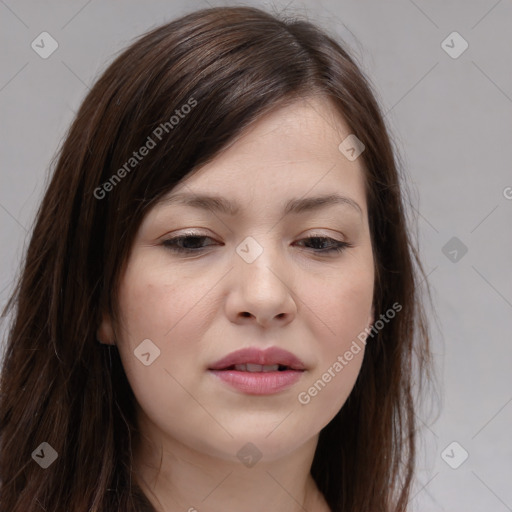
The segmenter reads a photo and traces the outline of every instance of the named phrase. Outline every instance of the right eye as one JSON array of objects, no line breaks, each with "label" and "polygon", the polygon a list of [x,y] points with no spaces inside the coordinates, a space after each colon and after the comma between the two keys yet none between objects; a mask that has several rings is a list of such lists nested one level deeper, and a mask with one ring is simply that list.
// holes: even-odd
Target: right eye
[{"label": "right eye", "polygon": [[[195,253],[199,252],[204,248],[214,244],[209,244],[205,246],[198,246],[198,242],[204,239],[211,239],[211,237],[195,234],[186,234],[167,239],[162,241],[162,245],[168,249],[174,252],[179,253]],[[182,246],[183,243],[185,247]]]}]

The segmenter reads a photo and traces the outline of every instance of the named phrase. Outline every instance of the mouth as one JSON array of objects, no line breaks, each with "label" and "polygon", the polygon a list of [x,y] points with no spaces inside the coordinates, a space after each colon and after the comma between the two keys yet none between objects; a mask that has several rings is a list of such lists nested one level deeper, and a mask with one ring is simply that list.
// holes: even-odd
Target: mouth
[{"label": "mouth", "polygon": [[273,347],[264,351],[260,349],[243,349],[232,353],[212,365],[207,370],[225,384],[245,394],[260,395],[269,395],[289,388],[298,381],[306,370],[304,363],[296,356],[287,351]]},{"label": "mouth", "polygon": [[[267,365],[253,364],[247,363],[249,364],[242,364],[232,365],[228,367],[222,369],[219,371],[234,371],[256,373],[264,373],[272,372],[293,370],[294,369],[286,365],[277,364],[273,365]],[[300,369],[296,371],[301,371]]]},{"label": "mouth", "polygon": [[208,368],[211,370],[230,370],[254,372],[264,372],[293,370],[300,371],[306,369],[304,363],[296,356],[290,352],[276,347],[271,347],[264,350],[257,348],[245,348],[231,353],[214,363]]}]

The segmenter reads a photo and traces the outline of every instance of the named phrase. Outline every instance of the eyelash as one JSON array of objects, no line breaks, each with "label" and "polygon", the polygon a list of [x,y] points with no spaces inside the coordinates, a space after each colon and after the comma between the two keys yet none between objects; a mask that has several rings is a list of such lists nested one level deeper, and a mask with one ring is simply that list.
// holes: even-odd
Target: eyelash
[{"label": "eyelash", "polygon": [[[194,249],[181,247],[176,244],[180,241],[195,239],[207,239],[212,237],[190,233],[167,239],[162,241],[162,245],[172,252],[186,254],[198,253],[207,246]],[[341,253],[354,245],[346,242],[342,242],[329,237],[321,236],[312,236],[300,240],[318,240],[331,241],[335,245],[327,249],[313,249],[314,252],[321,254],[330,254]]]}]

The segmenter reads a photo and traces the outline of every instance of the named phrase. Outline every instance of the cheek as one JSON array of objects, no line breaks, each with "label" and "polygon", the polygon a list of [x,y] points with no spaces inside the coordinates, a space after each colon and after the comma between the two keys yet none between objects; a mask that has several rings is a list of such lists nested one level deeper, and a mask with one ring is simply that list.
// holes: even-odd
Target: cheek
[{"label": "cheek", "polygon": [[314,286],[312,282],[307,296],[308,306],[318,315],[318,321],[314,323],[318,326],[317,336],[323,341],[321,346],[325,348],[324,353],[332,359],[333,355],[348,349],[353,341],[369,325],[373,300],[374,282],[374,274],[372,265],[366,260],[356,260],[332,273],[323,281],[322,286]]},{"label": "cheek", "polygon": [[151,258],[138,255],[128,266],[120,287],[119,296],[121,315],[121,327],[123,339],[134,349],[143,340],[147,338],[151,339],[162,349],[172,340],[173,347],[184,337],[176,335],[182,328],[183,324],[189,321],[189,315],[196,306],[203,291],[200,283],[190,283],[177,273],[176,269],[170,270],[168,265],[164,267],[158,258]]},{"label": "cheek", "polygon": [[317,329],[315,335],[318,340],[318,364],[300,390],[297,400],[310,420],[315,424],[310,427],[321,429],[334,417],[343,405],[351,392],[359,374],[364,356],[365,345],[359,336],[369,324],[373,295],[373,283],[374,275],[371,266],[363,265],[351,268],[347,265],[345,269],[332,276],[321,289],[308,295],[312,310],[318,313]]},{"label": "cheek", "polygon": [[[118,345],[127,375],[133,388],[150,388],[155,385],[160,389],[165,388],[169,397],[169,386],[180,388],[169,374],[176,378],[177,382],[188,383],[193,376],[191,369],[200,370],[198,366],[198,356],[204,351],[203,340],[214,310],[209,294],[215,281],[193,276],[191,272],[179,272],[169,265],[165,255],[155,254],[154,249],[146,254],[141,250],[135,253],[127,267],[119,291],[120,325],[118,326],[120,339]],[[136,356],[139,347],[144,340],[150,340],[156,346],[154,350],[158,355],[149,366],[145,366]],[[146,341],[147,345],[151,348],[151,344]]]},{"label": "cheek", "polygon": [[330,321],[332,343],[337,349],[342,349],[351,343],[351,342],[368,324],[373,298],[373,283],[364,278],[358,279],[348,280],[340,285],[340,287],[332,293],[331,301],[326,301],[325,310]]},{"label": "cheek", "polygon": [[[164,431],[183,439],[190,435],[190,425],[203,425],[205,421],[204,408],[190,397],[198,395],[195,385],[196,374],[190,370],[197,367],[197,354],[202,348],[192,341],[201,339],[201,327],[194,319],[200,312],[199,298],[206,293],[200,286],[185,287],[176,285],[177,277],[166,276],[164,272],[148,272],[146,266],[139,263],[128,268],[121,285],[119,296],[121,316],[120,335],[118,346],[124,370],[139,406],[150,419]],[[139,348],[143,340],[147,347],[143,352]],[[151,354],[141,360],[138,356],[147,353]],[[199,446],[201,440],[196,438],[195,443]],[[148,365],[143,363],[144,359],[151,361]],[[182,415],[187,410],[186,421]]]},{"label": "cheek", "polygon": [[301,389],[297,397],[297,401],[304,417],[310,422],[309,430],[319,431],[332,420],[345,403],[353,388],[360,370],[365,349],[358,346],[356,354],[350,350],[350,362],[342,353],[327,365],[317,371]]}]

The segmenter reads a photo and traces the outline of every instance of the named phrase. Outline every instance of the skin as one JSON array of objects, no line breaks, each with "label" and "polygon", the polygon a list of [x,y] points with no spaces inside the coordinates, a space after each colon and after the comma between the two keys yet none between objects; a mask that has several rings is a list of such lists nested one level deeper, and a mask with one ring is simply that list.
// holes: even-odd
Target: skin
[{"label": "skin", "polygon": [[[117,326],[105,315],[97,335],[102,342],[117,344],[126,373],[136,398],[141,439],[134,453],[138,481],[159,512],[202,511],[217,512],[229,510],[293,512],[303,510],[322,512],[329,510],[309,473],[319,434],[345,403],[360,370],[365,346],[359,341],[360,351],[306,405],[298,402],[298,394],[308,390],[350,347],[359,334],[373,322],[374,265],[361,158],[350,162],[337,147],[351,131],[326,98],[300,99],[261,118],[207,165],[188,176],[167,195],[179,192],[215,194],[239,202],[242,209],[236,217],[176,204],[157,204],[143,220],[121,279],[120,300],[121,323]],[[248,395],[228,386],[206,370],[211,364],[239,348],[272,346],[283,348],[298,356],[308,367],[297,384],[279,393],[265,396]],[[335,192],[359,203],[362,213],[346,205],[336,205],[305,213],[282,215],[286,200]],[[185,234],[185,230],[207,237],[185,247],[204,247],[191,255],[175,253],[161,244],[164,239]],[[250,235],[264,250],[251,264],[242,259],[235,248]],[[144,339],[151,339],[161,354],[147,367],[133,353]],[[250,441],[263,456],[252,468],[244,465],[235,454]],[[321,253],[318,249],[331,247],[332,241],[307,241],[309,236],[326,237],[353,244],[342,253]]]}]

